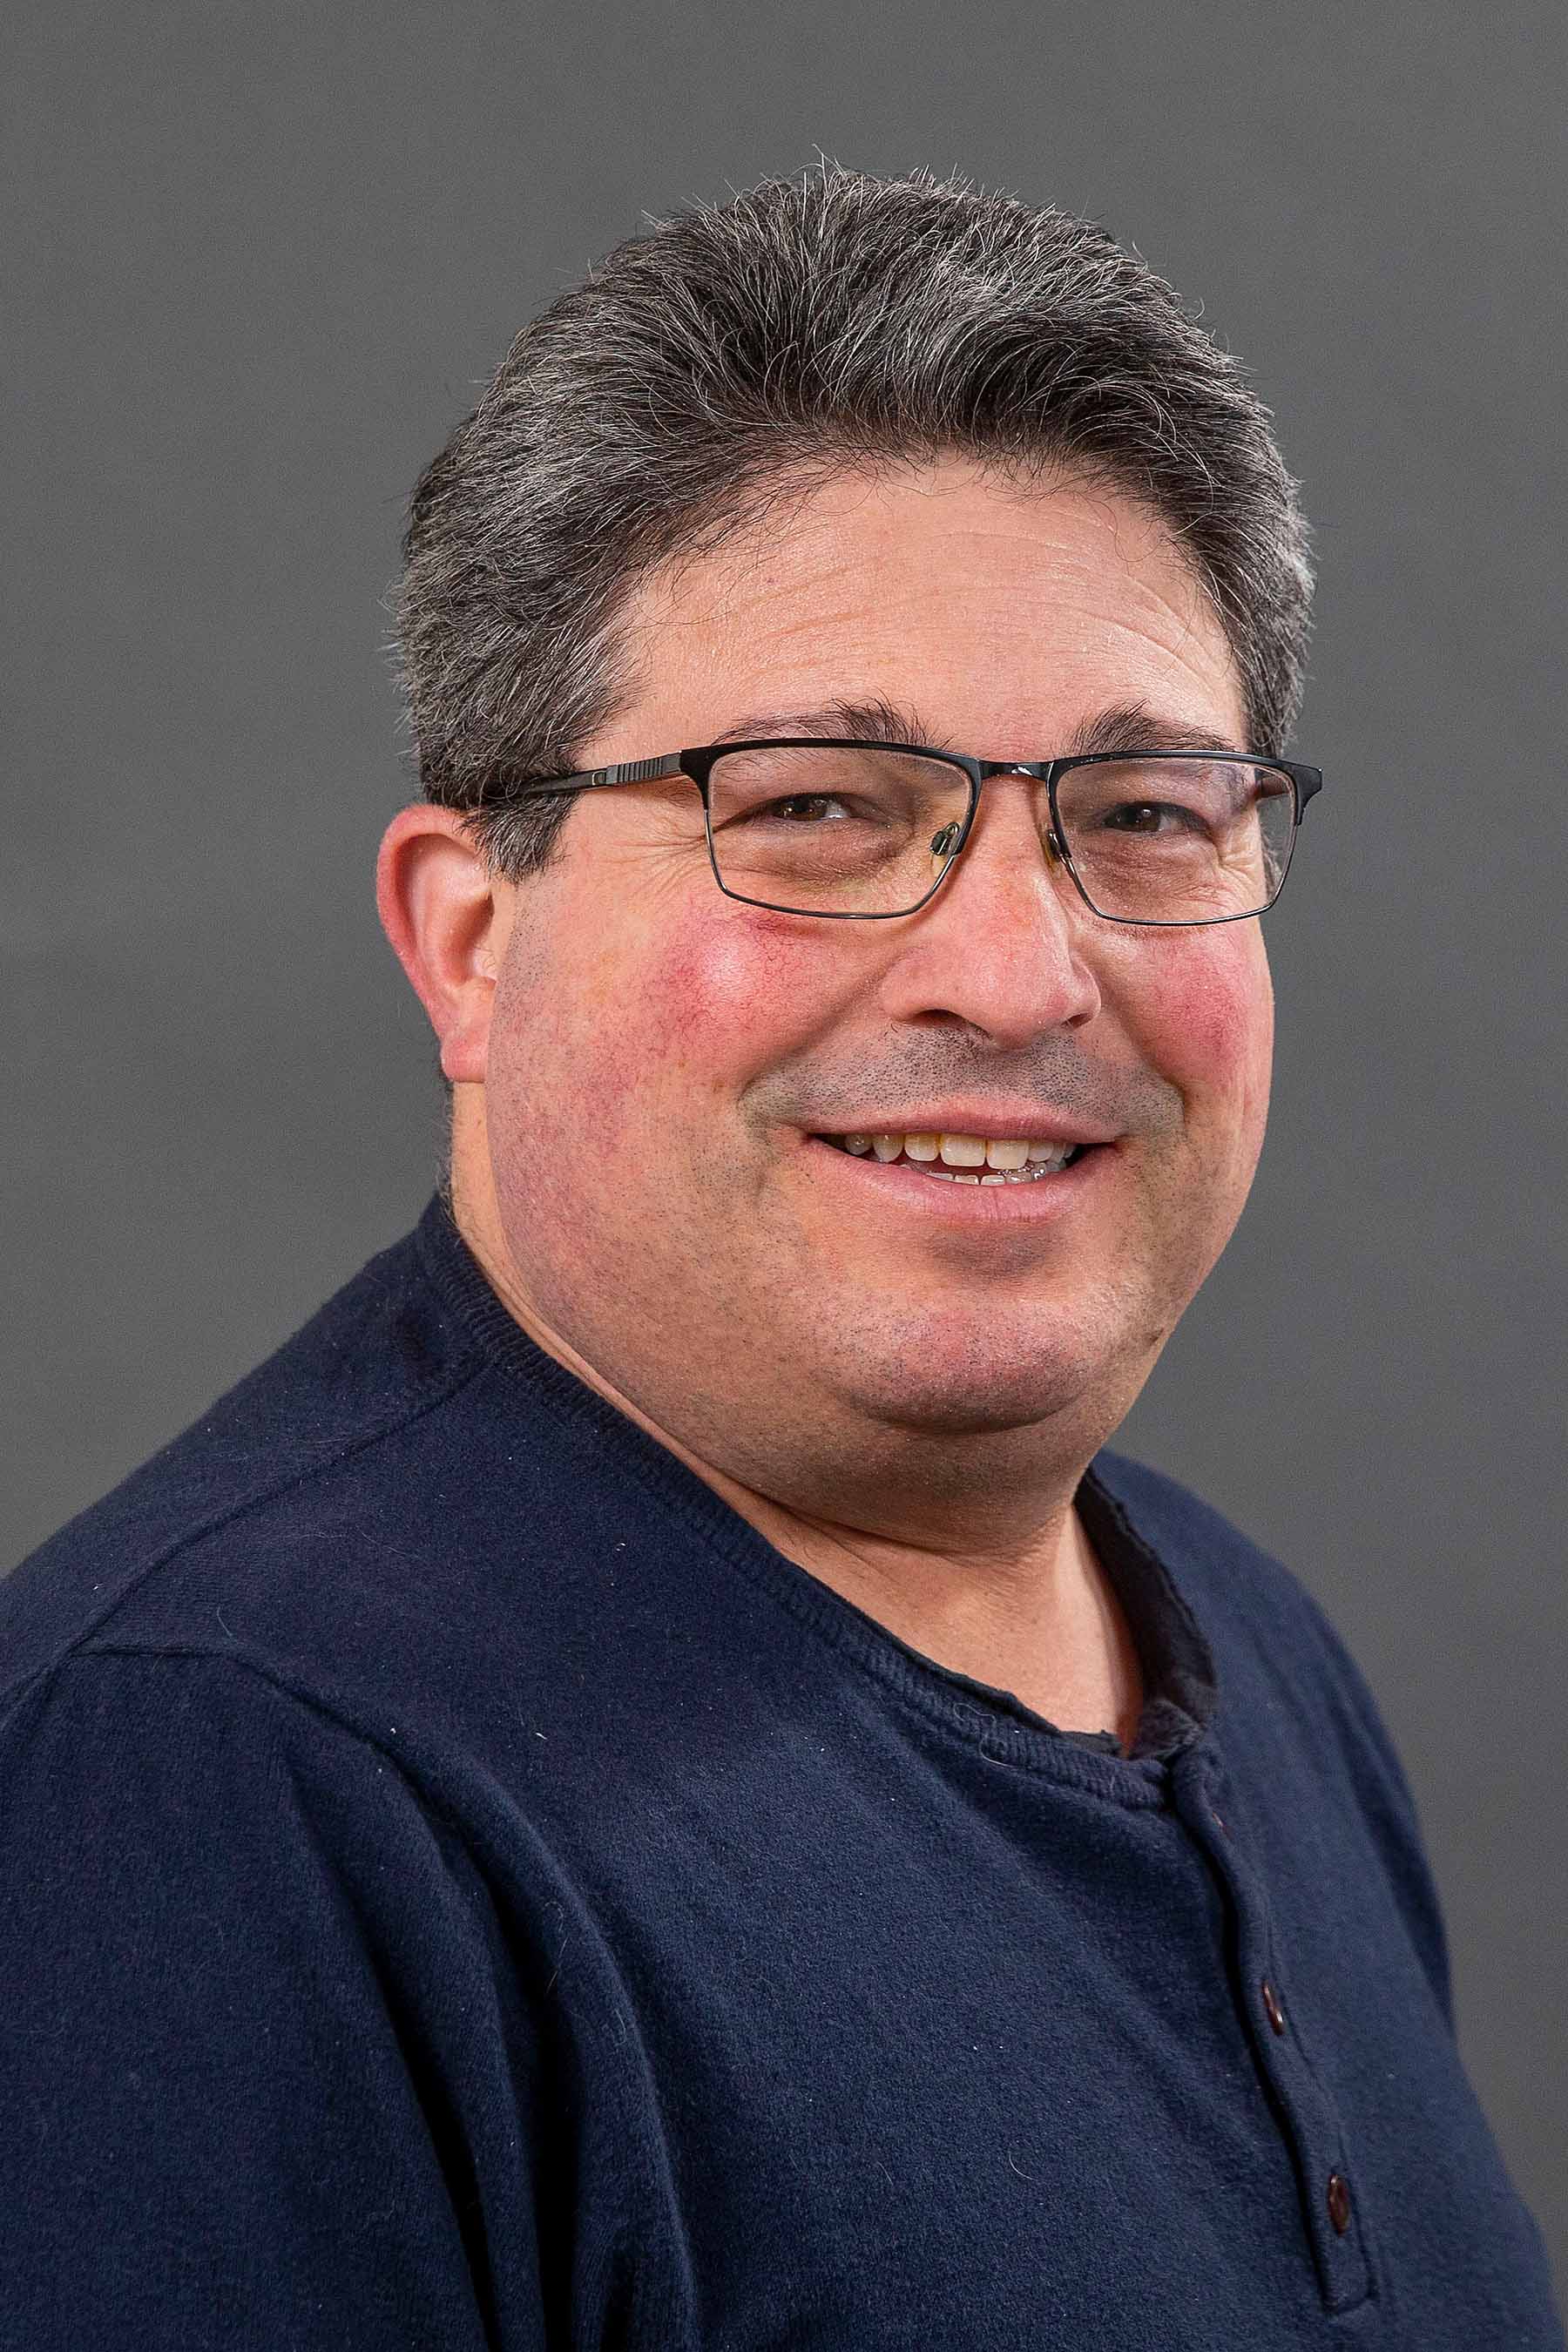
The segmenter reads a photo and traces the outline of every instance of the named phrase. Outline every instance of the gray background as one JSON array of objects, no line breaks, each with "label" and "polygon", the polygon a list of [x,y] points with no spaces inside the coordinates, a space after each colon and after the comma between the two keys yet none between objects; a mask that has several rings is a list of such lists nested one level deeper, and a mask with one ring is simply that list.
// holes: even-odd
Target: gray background
[{"label": "gray background", "polygon": [[1321,580],[1313,676],[1298,749],[1328,773],[1269,934],[1280,1017],[1272,1130],[1247,1215],[1119,1440],[1194,1486],[1293,1566],[1328,1607],[1373,1683],[1414,1782],[1447,1912],[1467,2061],[1508,2159],[1568,2278],[1564,1935],[1563,1020],[1563,205],[1568,11],[1551,5],[1003,4],[552,6],[80,5],[50,0],[10,43],[10,318],[22,410],[6,486],[4,1040],[6,1052],[3,1567],[178,1429],[416,1214],[430,1188],[441,1104],[427,1028],[377,929],[370,879],[380,828],[411,789],[382,646],[407,491],[528,313],[654,212],[831,155],[867,169],[947,169],[1093,215],[1168,275],[1252,366],[1316,523]]}]

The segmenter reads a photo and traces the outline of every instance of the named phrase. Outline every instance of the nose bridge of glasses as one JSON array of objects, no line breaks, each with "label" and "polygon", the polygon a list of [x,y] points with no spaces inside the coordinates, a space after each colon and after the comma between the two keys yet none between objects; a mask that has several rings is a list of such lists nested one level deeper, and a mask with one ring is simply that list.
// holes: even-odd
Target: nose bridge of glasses
[{"label": "nose bridge of glasses", "polygon": [[[1047,866],[1068,863],[1066,846],[1058,834],[1055,815],[1048,798],[1049,782],[1058,762],[1050,761],[1029,761],[978,760],[977,787],[983,787],[992,778],[1021,778],[1047,786],[1045,808],[1046,824],[1038,835],[1046,852]],[[966,845],[979,816],[982,791],[977,788],[968,821],[955,847]]]},{"label": "nose bridge of glasses", "polygon": [[[1064,846],[1057,835],[1053,814],[1042,796],[1037,805],[1031,796],[1027,803],[1028,824],[1044,854],[1043,868],[1035,868],[1037,881],[1030,885],[1028,861],[1018,861],[1016,838],[1007,846],[1005,824],[992,842],[993,856],[982,855],[979,866],[970,872],[968,885],[958,883],[960,898],[970,898],[974,889],[1000,889],[1022,908],[1027,898],[1029,923],[1037,925],[1043,913],[1037,887],[1041,872],[1050,884],[1074,875]],[[1038,786],[1047,782],[1052,762],[976,761],[979,772],[966,819],[942,826],[930,844],[933,859],[942,860],[940,880],[945,896],[974,856],[973,835],[980,819],[984,785],[992,778],[1016,778]],[[1059,919],[1068,915],[1058,898]]]}]

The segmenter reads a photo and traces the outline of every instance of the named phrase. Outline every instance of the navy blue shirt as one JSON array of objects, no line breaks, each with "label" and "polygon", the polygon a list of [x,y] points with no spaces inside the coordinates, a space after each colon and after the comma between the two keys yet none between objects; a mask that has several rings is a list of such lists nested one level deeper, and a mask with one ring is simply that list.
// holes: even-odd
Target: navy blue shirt
[{"label": "navy blue shirt", "polygon": [[1562,2347],[1539,2231],[1510,2183],[1457,2053],[1440,1913],[1405,1779],[1362,1675],[1301,1584],[1188,1491],[1112,1451],[1095,1458],[1077,1504],[1129,1618],[1148,1693],[1134,1748],[1058,1731],[1009,1696],[931,1664],[784,1558],[666,1450],[528,1340],[488,1286],[440,1202],[205,1417],[0,1583],[0,2339],[32,2352],[244,2346],[272,2352],[565,2347],[1243,2352],[1331,2346],[1419,2352]]}]

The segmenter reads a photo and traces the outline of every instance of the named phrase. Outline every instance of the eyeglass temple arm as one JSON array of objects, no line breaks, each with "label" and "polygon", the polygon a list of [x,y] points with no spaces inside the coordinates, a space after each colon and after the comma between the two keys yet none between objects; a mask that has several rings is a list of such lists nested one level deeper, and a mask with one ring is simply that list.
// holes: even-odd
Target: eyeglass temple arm
[{"label": "eyeglass temple arm", "polygon": [[536,797],[557,796],[591,789],[639,782],[687,773],[681,752],[668,755],[619,763],[542,782],[520,784],[511,789],[513,797]]}]

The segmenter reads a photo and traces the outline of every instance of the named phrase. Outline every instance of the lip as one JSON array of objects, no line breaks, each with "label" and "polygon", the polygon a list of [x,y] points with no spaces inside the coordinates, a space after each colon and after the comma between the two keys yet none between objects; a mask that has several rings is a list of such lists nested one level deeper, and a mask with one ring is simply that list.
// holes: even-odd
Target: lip
[{"label": "lip", "polygon": [[967,1185],[935,1181],[910,1166],[856,1156],[816,1137],[809,1137],[805,1146],[816,1160],[831,1163],[848,1183],[871,1187],[888,1203],[945,1224],[1046,1225],[1073,1213],[1112,1174],[1116,1155],[1113,1143],[1089,1147],[1072,1166],[1026,1184]]},{"label": "lip", "polygon": [[1018,1106],[983,1106],[972,1103],[894,1114],[880,1112],[862,1118],[848,1118],[833,1128],[809,1131],[814,1138],[826,1136],[929,1133],[1106,1146],[1117,1140],[1117,1132],[1095,1129],[1084,1122],[1043,1108],[1026,1111]]}]

